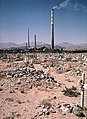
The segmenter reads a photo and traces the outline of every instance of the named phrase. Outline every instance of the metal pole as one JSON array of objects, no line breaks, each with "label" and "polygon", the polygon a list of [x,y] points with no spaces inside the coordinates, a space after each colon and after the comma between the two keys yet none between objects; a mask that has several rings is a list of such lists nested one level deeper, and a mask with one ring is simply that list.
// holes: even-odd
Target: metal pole
[{"label": "metal pole", "polygon": [[86,86],[86,119],[87,119],[87,77],[85,82]]},{"label": "metal pole", "polygon": [[85,73],[82,73],[82,77],[81,86],[81,107],[83,110],[84,106],[84,89],[85,77]]}]

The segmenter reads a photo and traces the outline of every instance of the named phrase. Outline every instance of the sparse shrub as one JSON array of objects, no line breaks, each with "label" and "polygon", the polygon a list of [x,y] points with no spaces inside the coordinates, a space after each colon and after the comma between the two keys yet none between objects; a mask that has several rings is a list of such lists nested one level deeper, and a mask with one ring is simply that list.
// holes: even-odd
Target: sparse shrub
[{"label": "sparse shrub", "polygon": [[2,119],[10,119],[10,117],[5,117]]},{"label": "sparse shrub", "polygon": [[64,87],[66,88],[62,90],[64,91],[61,92],[63,92],[65,96],[73,97],[77,97],[81,94],[78,92],[77,91],[76,87],[72,86],[71,88]]},{"label": "sparse shrub", "polygon": [[15,116],[13,111],[10,119],[14,119]]},{"label": "sparse shrub", "polygon": [[14,119],[15,115],[14,116],[14,112],[12,112],[11,116],[7,117],[2,118],[4,119]]},{"label": "sparse shrub", "polygon": [[71,89],[73,90],[77,90],[77,88],[73,86],[72,87]]},{"label": "sparse shrub", "polygon": [[51,108],[52,107],[51,103],[49,99],[46,99],[42,101],[42,105],[46,108]]}]

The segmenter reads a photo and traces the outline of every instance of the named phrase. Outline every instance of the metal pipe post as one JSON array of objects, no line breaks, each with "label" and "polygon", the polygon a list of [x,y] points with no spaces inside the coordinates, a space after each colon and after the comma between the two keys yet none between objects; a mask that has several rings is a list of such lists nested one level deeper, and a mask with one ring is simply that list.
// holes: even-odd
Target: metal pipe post
[{"label": "metal pipe post", "polygon": [[83,110],[84,106],[84,89],[85,77],[85,73],[82,73],[82,77],[81,86],[81,107]]}]

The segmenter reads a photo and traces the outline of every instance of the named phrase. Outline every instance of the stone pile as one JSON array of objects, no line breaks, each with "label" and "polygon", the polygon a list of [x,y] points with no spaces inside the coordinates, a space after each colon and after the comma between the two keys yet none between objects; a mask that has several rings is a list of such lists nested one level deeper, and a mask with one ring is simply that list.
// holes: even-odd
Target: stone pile
[{"label": "stone pile", "polygon": [[73,76],[82,76],[82,71],[78,70],[74,70],[76,71],[72,71],[71,74]]},{"label": "stone pile", "polygon": [[47,103],[45,107],[45,105],[41,105],[37,106],[37,108],[35,109],[40,110],[36,112],[38,113],[36,113],[34,119],[36,118],[37,119],[39,117],[45,116],[49,115],[53,113],[57,113],[57,110],[60,110],[60,113],[64,115],[68,114],[66,113],[71,113],[72,115],[72,113],[79,117],[85,117],[85,114],[84,114],[82,109],[79,105],[71,103],[72,104],[62,104],[64,105],[57,103],[59,104],[54,105]]},{"label": "stone pile", "polygon": [[53,78],[55,77],[53,77],[47,72],[43,70],[36,70],[34,66],[32,65],[26,66],[28,65],[20,65],[20,67],[17,67],[17,68],[13,70],[9,70],[0,72],[0,77],[4,77],[9,79],[12,81],[8,84],[10,89],[10,87],[12,87],[16,89],[18,89],[22,86],[23,88],[23,86],[29,89],[32,89],[30,88],[35,87],[42,86],[46,88],[51,88],[49,89],[54,88],[55,88],[59,87],[59,83]]},{"label": "stone pile", "polygon": [[63,114],[70,113],[72,113],[79,117],[85,117],[84,113],[83,113],[82,109],[79,105],[71,103],[72,104],[65,104],[60,107],[61,111],[62,109]]}]

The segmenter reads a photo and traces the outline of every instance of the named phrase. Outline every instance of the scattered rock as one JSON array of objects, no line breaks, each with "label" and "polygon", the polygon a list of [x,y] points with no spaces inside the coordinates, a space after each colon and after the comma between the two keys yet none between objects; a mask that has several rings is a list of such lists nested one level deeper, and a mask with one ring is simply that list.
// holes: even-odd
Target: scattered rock
[{"label": "scattered rock", "polygon": [[12,98],[6,98],[5,101],[12,102],[15,100]]},{"label": "scattered rock", "polygon": [[56,108],[60,108],[62,106],[58,103],[56,106]]},{"label": "scattered rock", "polygon": [[29,89],[32,89],[32,85],[29,85]]},{"label": "scattered rock", "polygon": [[1,91],[4,89],[0,88],[0,92]]},{"label": "scattered rock", "polygon": [[74,105],[73,109],[73,113],[77,116],[81,117],[85,117],[84,113],[82,112],[82,108],[80,106],[76,105]]},{"label": "scattered rock", "polygon": [[17,84],[21,84],[21,80],[19,79],[18,78]]}]

